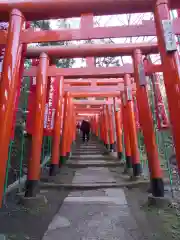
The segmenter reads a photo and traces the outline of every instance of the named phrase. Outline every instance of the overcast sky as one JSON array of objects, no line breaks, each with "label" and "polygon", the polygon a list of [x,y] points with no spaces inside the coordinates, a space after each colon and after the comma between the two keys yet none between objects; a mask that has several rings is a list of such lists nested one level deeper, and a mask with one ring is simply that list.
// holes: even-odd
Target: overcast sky
[{"label": "overcast sky", "polygon": [[[94,26],[107,26],[105,27],[112,26],[118,26],[131,25],[135,25],[142,24],[143,21],[148,20],[153,20],[153,14],[151,13],[145,13],[143,14],[127,14],[108,16],[94,17]],[[150,42],[155,42],[157,41],[156,37],[139,37],[137,38],[120,38],[112,39],[114,43],[125,43]],[[70,28],[79,28],[80,26],[80,18],[72,18],[66,20],[66,24],[68,24]],[[85,67],[86,63],[80,59],[76,59],[75,63],[74,63],[73,67]],[[50,20],[51,28],[55,30],[55,29],[59,29],[59,21],[57,20]],[[131,57],[127,57],[125,56],[122,58],[118,58],[120,62],[121,65],[123,59],[123,63],[130,63],[132,62]],[[152,57],[152,61],[156,63],[160,63],[160,59],[159,55],[153,55]],[[173,11],[174,17],[178,17],[176,11]],[[73,40],[72,44],[79,44],[81,43]],[[99,43],[99,40],[95,40],[95,42]]]}]

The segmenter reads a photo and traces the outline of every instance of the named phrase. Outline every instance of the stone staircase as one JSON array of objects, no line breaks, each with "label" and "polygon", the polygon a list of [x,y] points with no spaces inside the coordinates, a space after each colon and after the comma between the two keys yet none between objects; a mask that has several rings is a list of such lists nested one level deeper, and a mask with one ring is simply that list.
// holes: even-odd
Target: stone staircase
[{"label": "stone staircase", "polygon": [[[75,173],[74,174],[71,184],[64,183],[58,185],[63,189],[72,188],[67,196],[58,212],[53,219],[48,228],[42,240],[58,240],[60,235],[62,239],[86,240],[91,239],[98,239],[107,240],[111,239],[124,240],[131,240],[136,239],[127,231],[130,226],[136,229],[134,234],[139,235],[135,220],[133,219],[129,209],[124,191],[120,184],[114,176],[112,169],[116,170],[120,166],[120,162],[105,152],[105,147],[93,138],[87,145],[81,144],[79,139],[73,148],[72,155],[64,167],[68,173],[68,170]],[[48,183],[50,188],[56,184],[54,183]]]}]

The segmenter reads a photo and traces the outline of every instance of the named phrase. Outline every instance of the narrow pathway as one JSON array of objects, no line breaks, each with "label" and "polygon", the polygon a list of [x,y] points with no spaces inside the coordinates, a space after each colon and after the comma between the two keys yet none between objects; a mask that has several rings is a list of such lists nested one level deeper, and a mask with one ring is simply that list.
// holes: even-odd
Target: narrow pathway
[{"label": "narrow pathway", "polygon": [[[42,240],[55,240],[59,239],[74,240],[109,240],[113,239],[120,240],[140,240],[145,238],[139,234],[138,227],[130,212],[123,189],[117,188],[105,188],[90,190],[85,189],[81,191],[72,191],[65,199],[59,211],[53,219],[49,226]],[[95,141],[91,141],[88,145],[81,145],[77,146],[71,158],[67,163],[70,168],[71,165],[77,169],[72,184],[87,185],[112,184],[116,182],[112,174],[108,168],[107,163],[110,162],[116,167],[117,162],[107,155],[103,155],[104,147]]]}]

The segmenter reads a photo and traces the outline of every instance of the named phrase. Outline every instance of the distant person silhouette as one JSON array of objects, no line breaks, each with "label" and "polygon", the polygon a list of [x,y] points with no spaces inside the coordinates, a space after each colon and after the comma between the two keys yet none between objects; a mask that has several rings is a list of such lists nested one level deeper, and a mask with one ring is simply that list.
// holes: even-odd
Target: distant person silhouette
[{"label": "distant person silhouette", "polygon": [[87,139],[87,142],[89,142],[90,135],[89,137],[90,133],[90,129],[91,127],[89,122],[85,120],[83,120],[81,124],[80,130],[82,131],[82,135],[83,143],[85,143]]}]

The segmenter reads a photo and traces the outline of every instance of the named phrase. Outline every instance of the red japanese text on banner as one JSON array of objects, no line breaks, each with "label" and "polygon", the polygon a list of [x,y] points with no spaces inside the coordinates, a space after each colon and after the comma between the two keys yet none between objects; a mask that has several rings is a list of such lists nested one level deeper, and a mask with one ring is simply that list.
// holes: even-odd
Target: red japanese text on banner
[{"label": "red japanese text on banner", "polygon": [[159,84],[160,78],[161,77],[157,74],[154,74],[152,81],[153,90],[154,94],[155,110],[157,122],[157,126],[159,130],[169,128],[169,122],[165,107],[162,96],[160,88],[160,82]]},{"label": "red japanese text on banner", "polygon": [[133,103],[134,107],[134,111],[136,126],[136,127],[138,131],[141,127],[140,128],[139,115],[139,111],[138,110],[136,97],[134,95],[133,100],[134,105]]},{"label": "red japanese text on banner", "polygon": [[57,95],[58,79],[55,77],[50,77],[49,80],[48,90],[46,106],[45,107],[44,125],[44,135],[49,136],[51,136],[54,128],[54,122],[56,109],[57,101]]}]

